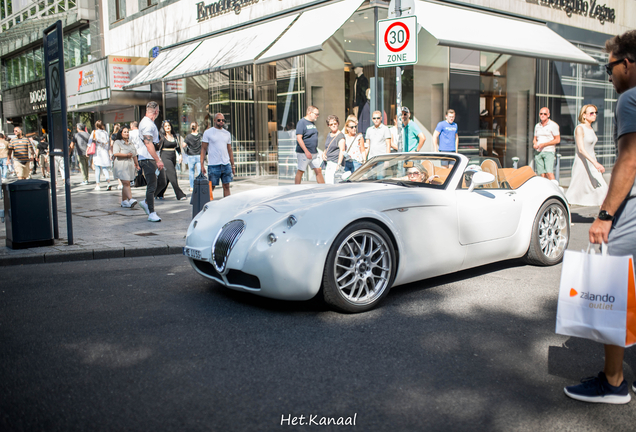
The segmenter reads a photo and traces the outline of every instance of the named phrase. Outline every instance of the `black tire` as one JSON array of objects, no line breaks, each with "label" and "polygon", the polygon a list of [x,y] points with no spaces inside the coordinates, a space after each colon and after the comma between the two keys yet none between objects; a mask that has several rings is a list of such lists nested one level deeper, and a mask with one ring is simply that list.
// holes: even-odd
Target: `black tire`
[{"label": "black tire", "polygon": [[385,230],[373,222],[360,221],[352,224],[345,228],[335,239],[328,254],[323,275],[322,289],[324,301],[339,312],[356,313],[367,311],[374,308],[388,293],[394,280],[396,272],[396,255],[393,244]]},{"label": "black tire", "polygon": [[549,199],[544,203],[535,217],[532,229],[532,234],[529,248],[523,259],[526,263],[541,266],[549,266],[557,264],[561,261],[569,243],[570,235],[570,228],[568,212],[564,204],[560,201],[556,199]]}]

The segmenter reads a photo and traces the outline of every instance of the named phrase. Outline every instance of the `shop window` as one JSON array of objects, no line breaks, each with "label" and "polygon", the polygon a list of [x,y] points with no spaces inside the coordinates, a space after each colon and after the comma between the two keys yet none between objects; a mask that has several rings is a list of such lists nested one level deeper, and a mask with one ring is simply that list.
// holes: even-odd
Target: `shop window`
[{"label": "shop window", "polygon": [[586,104],[593,104],[597,106],[598,110],[597,120],[592,126],[598,138],[595,148],[596,158],[609,172],[614,165],[616,153],[612,136],[613,130],[612,122],[617,95],[611,83],[607,81],[606,74],[602,65],[607,62],[607,55],[601,51],[582,46],[578,47],[597,60],[599,65],[588,65],[542,60],[538,61],[536,82],[537,87],[536,120],[539,108],[546,106],[550,109],[551,119],[559,125],[561,134],[561,141],[557,148],[557,153],[561,154],[560,163],[560,176],[570,176],[575,154],[574,130],[578,124],[578,115],[582,106]]},{"label": "shop window", "polygon": [[81,64],[85,63],[91,60],[91,37],[89,27],[84,29],[80,30],[80,42],[81,60]]},{"label": "shop window", "polygon": [[278,156],[278,165],[279,179],[294,179],[297,169],[296,142],[296,124],[305,114],[306,105],[305,100],[305,56],[299,56],[276,61],[276,105]]},{"label": "shop window", "polygon": [[39,79],[44,76],[43,75],[43,52],[42,47],[38,49],[34,50],[34,65],[35,75],[37,79]]}]

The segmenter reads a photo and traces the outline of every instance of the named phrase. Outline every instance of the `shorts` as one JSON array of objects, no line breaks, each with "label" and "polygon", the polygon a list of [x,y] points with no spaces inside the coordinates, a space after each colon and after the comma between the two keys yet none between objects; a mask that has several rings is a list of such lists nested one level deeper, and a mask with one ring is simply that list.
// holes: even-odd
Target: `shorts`
[{"label": "shorts", "polygon": [[636,198],[625,199],[617,211],[609,234],[608,245],[608,255],[621,256],[632,255],[636,256]]},{"label": "shorts", "polygon": [[217,165],[208,165],[208,171],[209,179],[213,186],[218,186],[220,179],[223,184],[229,184],[233,180],[232,169],[231,164],[221,164]]},{"label": "shorts", "polygon": [[40,155],[39,158],[39,162],[40,166],[44,168],[48,168],[49,164],[49,160],[48,156],[42,155]]},{"label": "shorts", "polygon": [[30,174],[30,165],[31,165],[29,161],[23,162],[19,161],[19,160],[14,158],[14,167],[16,176],[20,178],[28,178]]},{"label": "shorts", "polygon": [[539,175],[547,173],[554,173],[555,152],[542,151],[542,152],[535,154],[535,172]]},{"label": "shorts", "polygon": [[318,153],[312,155],[311,162],[304,153],[297,153],[298,167],[298,171],[302,171],[302,172],[306,171],[308,165],[313,169],[319,169],[322,163],[322,158],[320,158]]}]

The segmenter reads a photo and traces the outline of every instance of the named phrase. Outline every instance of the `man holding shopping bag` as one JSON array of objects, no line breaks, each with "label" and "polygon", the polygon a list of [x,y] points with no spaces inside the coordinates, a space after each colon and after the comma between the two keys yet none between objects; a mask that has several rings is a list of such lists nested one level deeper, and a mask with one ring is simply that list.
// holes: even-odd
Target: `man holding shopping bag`
[{"label": "man holding shopping bag", "polygon": [[[609,256],[636,256],[636,158],[636,29],[619,36],[614,37],[606,42],[606,50],[609,54],[609,62],[605,66],[610,81],[620,95],[616,106],[615,115],[614,139],[617,147],[617,157],[607,195],[601,207],[598,217],[591,226],[589,233],[590,242],[596,244],[607,243]],[[601,403],[624,404],[630,401],[629,387],[623,376],[622,366],[625,347],[605,344],[605,369],[596,377],[584,380],[578,385],[566,387],[565,392],[569,397],[586,402]],[[636,392],[636,382],[631,388]]]}]

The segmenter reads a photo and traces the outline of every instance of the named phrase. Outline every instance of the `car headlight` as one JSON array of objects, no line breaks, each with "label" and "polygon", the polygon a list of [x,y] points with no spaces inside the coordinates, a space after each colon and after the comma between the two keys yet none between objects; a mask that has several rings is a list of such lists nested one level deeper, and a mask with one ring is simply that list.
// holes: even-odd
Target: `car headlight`
[{"label": "car headlight", "polygon": [[298,221],[296,217],[294,215],[290,215],[287,219],[287,225],[288,229],[292,228]]}]

